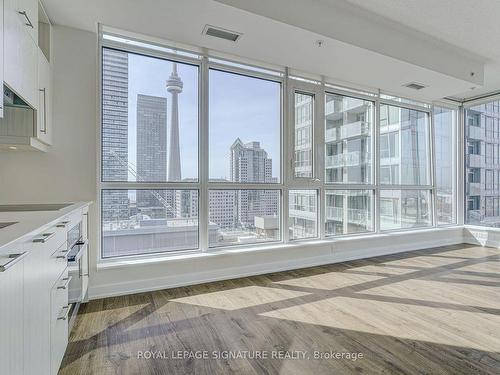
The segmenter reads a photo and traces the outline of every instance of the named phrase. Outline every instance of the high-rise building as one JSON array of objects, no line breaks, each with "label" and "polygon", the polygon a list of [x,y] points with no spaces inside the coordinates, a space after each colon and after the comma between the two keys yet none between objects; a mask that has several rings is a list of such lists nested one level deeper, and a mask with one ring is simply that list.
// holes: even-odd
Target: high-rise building
[{"label": "high-rise building", "polygon": [[[231,181],[235,182],[250,183],[267,183],[276,182],[276,178],[272,177],[272,159],[268,158],[267,152],[261,148],[259,142],[255,142],[243,143],[238,137],[230,148],[230,169]],[[237,195],[236,202],[236,214],[238,226],[247,227],[253,227],[255,216],[267,216],[276,214],[278,212],[279,198],[279,192],[267,190],[240,190]]]},{"label": "high-rise building", "polygon": [[466,110],[466,124],[465,128],[466,144],[466,209],[466,223],[494,227],[500,227],[500,101],[496,100],[485,104],[477,105]]},{"label": "high-rise building", "polygon": [[[103,181],[128,181],[128,170],[127,166],[128,160],[128,56],[126,52],[108,49],[103,49],[102,76],[102,175]],[[128,191],[113,191],[107,193],[107,198],[103,204],[102,210],[103,220],[107,222],[125,220],[129,218],[128,203]]]},{"label": "high-rise building", "polygon": [[[167,99],[163,97],[152,96],[139,94],[137,98],[137,179],[141,181],[156,182],[166,181],[167,173]],[[154,218],[169,216],[174,216],[174,207],[166,207],[164,202],[159,201],[158,197],[145,190],[139,190],[137,193],[137,207],[141,212]],[[167,195],[164,191],[157,192],[163,199],[167,199]],[[167,202],[171,205],[172,201]]]}]

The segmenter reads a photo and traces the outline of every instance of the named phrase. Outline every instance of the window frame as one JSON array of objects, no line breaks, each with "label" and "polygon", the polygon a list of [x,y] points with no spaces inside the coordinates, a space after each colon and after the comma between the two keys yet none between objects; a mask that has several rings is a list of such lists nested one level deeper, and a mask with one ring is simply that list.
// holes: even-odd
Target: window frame
[{"label": "window frame", "polygon": [[[268,245],[299,243],[322,240],[333,242],[341,238],[373,235],[404,231],[409,232],[463,224],[465,208],[463,190],[464,166],[463,161],[464,147],[455,147],[453,167],[454,177],[453,209],[456,223],[437,225],[436,202],[437,191],[435,173],[433,104],[424,103],[388,96],[381,93],[340,86],[330,81],[303,78],[287,68],[272,69],[238,59],[228,59],[201,49],[197,52],[188,49],[176,48],[142,39],[134,39],[140,43],[131,44],[103,38],[103,29],[100,24],[98,47],[98,101],[98,124],[97,137],[99,150],[97,160],[97,216],[99,232],[98,241],[98,263],[117,260],[123,257],[102,258],[102,191],[108,189],[153,189],[198,190],[198,249],[133,255],[125,257],[146,258],[172,256],[182,253],[208,253],[237,248],[252,250]],[[194,182],[102,182],[102,51],[104,47],[198,66],[198,180]],[[280,166],[279,183],[241,183],[209,181],[209,73],[211,69],[280,83]],[[366,184],[336,183],[326,183],[325,170],[325,102],[327,94],[338,95],[372,102],[371,147],[371,182]],[[249,244],[209,247],[208,239],[209,211],[209,190],[251,190],[279,190],[280,241],[258,242]],[[419,111],[427,113],[429,126],[428,137],[428,149],[429,185],[380,185],[380,109],[383,104]],[[366,190],[372,192],[372,231],[338,235],[325,236],[326,208],[326,190]],[[430,195],[431,226],[380,231],[380,190],[428,190]],[[294,92],[314,95],[312,137],[313,176],[309,177],[294,177],[295,119]],[[289,190],[315,190],[317,194],[317,237],[290,240],[289,235]],[[457,126],[466,120],[462,110],[448,103],[436,103],[437,106],[455,110],[455,119],[453,141],[466,140],[463,127]],[[149,49],[148,44],[163,47]],[[134,38],[123,36],[125,40]],[[106,31],[105,35],[114,35]]]}]

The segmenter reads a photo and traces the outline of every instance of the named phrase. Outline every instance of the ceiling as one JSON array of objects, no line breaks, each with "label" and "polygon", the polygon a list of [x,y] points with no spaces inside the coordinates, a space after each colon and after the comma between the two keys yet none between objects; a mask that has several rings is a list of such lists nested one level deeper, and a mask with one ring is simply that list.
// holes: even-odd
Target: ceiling
[{"label": "ceiling", "polygon": [[[254,0],[250,1],[212,0],[88,0],[82,1],[44,0],[51,21],[57,24],[95,32],[99,23],[129,31],[205,48],[323,76],[340,84],[348,84],[386,91],[425,100],[435,100],[446,96],[471,97],[482,93],[500,89],[500,47],[500,24],[495,19],[495,14],[500,14],[500,1],[483,0],[481,10],[475,5],[474,18],[467,0],[325,0]],[[243,33],[241,40],[234,43],[201,35],[206,23]],[[424,89],[417,92],[401,86],[413,81],[429,85]],[[466,77],[470,69],[478,73],[473,77]],[[323,40],[323,46],[317,47],[316,40]],[[246,4],[255,5],[256,9],[248,9]],[[346,13],[350,18],[346,23]]]}]

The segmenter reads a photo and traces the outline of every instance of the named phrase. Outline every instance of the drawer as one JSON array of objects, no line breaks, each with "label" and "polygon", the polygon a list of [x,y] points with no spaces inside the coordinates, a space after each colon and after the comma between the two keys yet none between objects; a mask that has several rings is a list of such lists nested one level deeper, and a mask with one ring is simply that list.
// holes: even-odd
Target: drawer
[{"label": "drawer", "polygon": [[67,242],[65,241],[58,249],[51,254],[47,264],[49,270],[51,286],[62,275],[65,270],[67,271],[67,257],[69,250],[67,247]]},{"label": "drawer", "polygon": [[65,228],[63,227],[54,226],[41,233],[33,238],[33,249],[37,250],[38,249],[47,254],[48,257],[51,254],[61,246],[66,240],[67,232]]},{"label": "drawer", "polygon": [[66,269],[54,285],[51,291],[51,340],[50,349],[51,374],[57,374],[63,358],[68,342],[68,324],[70,307],[68,303],[68,291],[70,279],[68,277],[68,271]]}]

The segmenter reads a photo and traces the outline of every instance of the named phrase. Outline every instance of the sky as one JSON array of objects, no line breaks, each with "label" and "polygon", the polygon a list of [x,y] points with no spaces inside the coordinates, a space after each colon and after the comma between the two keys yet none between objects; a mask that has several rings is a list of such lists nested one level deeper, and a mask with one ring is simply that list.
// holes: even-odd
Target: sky
[{"label": "sky", "polygon": [[[273,176],[279,176],[280,156],[280,87],[278,83],[212,70],[209,76],[209,178],[229,178],[229,148],[238,136],[244,142],[258,141],[272,159],[273,165]],[[171,96],[166,89],[166,82],[172,71],[173,62],[139,55],[129,54],[129,111],[128,115],[129,125],[128,139],[129,147],[129,162],[136,166],[136,110],[138,94],[167,97],[167,111],[168,137],[170,133]],[[183,178],[196,178],[198,173],[198,67],[177,63],[178,74],[184,84],[183,91],[179,95],[179,117],[181,168]]]}]

